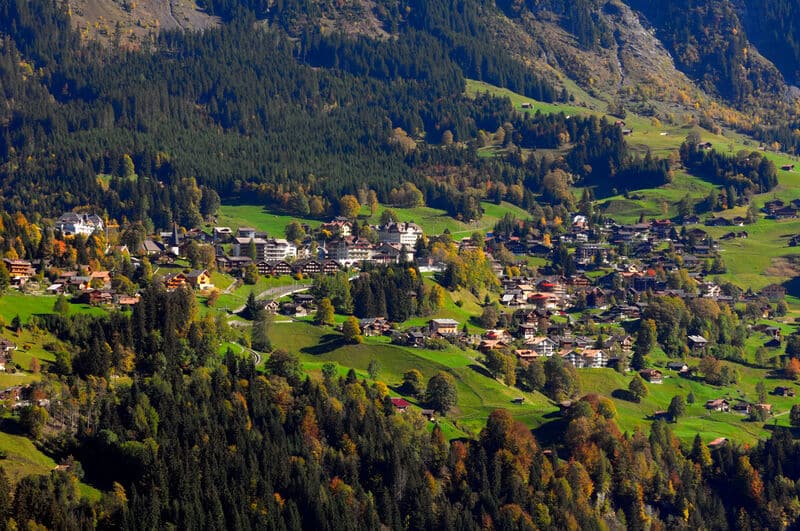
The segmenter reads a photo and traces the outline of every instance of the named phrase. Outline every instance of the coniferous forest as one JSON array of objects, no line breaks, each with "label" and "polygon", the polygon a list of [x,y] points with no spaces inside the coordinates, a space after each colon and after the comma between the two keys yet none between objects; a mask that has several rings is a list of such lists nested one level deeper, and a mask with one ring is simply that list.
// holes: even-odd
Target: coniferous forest
[{"label": "coniferous forest", "polygon": [[[80,389],[79,400],[64,400],[56,415],[65,422],[61,437],[50,441],[51,451],[80,460],[80,476],[108,492],[93,504],[77,496],[73,468],[19,481],[11,495],[7,479],[0,475],[0,512],[4,522],[30,522],[56,529],[99,528],[372,529],[384,526],[394,529],[546,529],[668,526],[672,528],[777,528],[798,517],[797,494],[799,445],[783,427],[752,449],[730,445],[712,451],[698,439],[691,445],[682,444],[664,421],[654,423],[650,432],[621,433],[614,422],[613,404],[606,398],[588,394],[564,417],[562,445],[542,448],[528,429],[500,409],[491,415],[477,440],[446,440],[438,426],[431,433],[419,413],[396,414],[384,386],[359,380],[352,370],[347,375],[326,374],[321,381],[302,376],[297,358],[287,353],[273,352],[266,373],[256,372],[251,360],[230,352],[217,362],[220,323],[197,317],[193,294],[184,289],[168,292],[154,284],[131,315],[115,313],[101,318],[55,316],[43,325],[82,352],[71,365],[61,364],[59,385],[65,398],[73,387]],[[130,384],[109,386],[103,377],[111,371],[130,374]]]},{"label": "coniferous forest", "polygon": [[[275,349],[258,369],[249,349],[234,341],[230,324],[268,327],[263,300],[248,299],[248,323],[201,306],[194,291],[155,283],[149,260],[135,266],[97,236],[55,239],[51,219],[79,208],[125,225],[120,241],[138,249],[147,235],[165,227],[196,229],[216,216],[221,203],[247,203],[321,222],[344,212],[342,196],[374,191],[376,204],[435,208],[464,223],[481,219],[485,202],[510,203],[533,215],[529,220],[499,215],[490,243],[499,268],[518,278],[521,265],[503,243],[520,245],[535,233],[548,259],[527,257],[557,278],[577,276],[575,252],[549,238],[563,236],[573,218],[596,229],[603,219],[592,208],[594,198],[672,184],[676,166],[709,187],[709,203],[718,204],[716,185],[747,199],[777,189],[778,169],[760,150],[724,155],[690,135],[672,160],[635,148],[623,121],[592,114],[523,112],[507,97],[466,93],[467,80],[484,82],[546,104],[569,104],[571,96],[555,68],[530,69],[531,57],[495,46],[498,33],[488,14],[518,23],[546,10],[582,51],[611,48],[616,31],[599,16],[609,4],[593,0],[506,0],[374,1],[390,36],[382,39],[327,30],[317,23],[332,3],[301,0],[203,0],[199,5],[221,24],[198,32],[161,31],[133,47],[84,40],[71,24],[70,4],[59,0],[0,0],[0,250],[10,265],[18,258],[47,261],[52,281],[64,270],[111,263],[119,292],[142,293],[134,309],[82,313],[65,309],[31,317],[35,329],[54,337],[43,404],[33,397],[10,422],[61,465],[49,474],[11,479],[0,455],[0,529],[500,529],[780,529],[794,527],[800,516],[800,445],[789,428],[775,426],[770,438],[748,447],[734,441],[711,448],[697,436],[690,444],[662,419],[630,432],[619,429],[613,400],[575,387],[574,370],[557,356],[534,366],[517,389],[539,391],[552,402],[570,395],[576,400],[537,434],[503,409],[494,410],[474,438],[450,438],[428,419],[450,410],[454,376],[443,370],[414,392],[420,403],[435,410],[398,412],[386,384],[329,363],[310,377],[296,354]],[[797,82],[800,51],[795,1],[628,1],[647,17],[679,68],[708,93],[740,109],[761,98],[782,98],[775,86]],[[501,320],[489,299],[501,288],[479,233],[471,241],[419,233],[417,256],[442,258],[436,276],[404,261],[317,277],[305,287],[330,312],[316,324],[334,325],[334,310],[357,329],[358,318],[421,323],[451,301],[445,290],[485,296],[484,315],[463,326],[464,332],[493,328]],[[710,318],[692,317],[680,299],[653,296],[657,273],[676,291],[689,291],[688,271],[676,265],[668,280],[664,268],[644,279],[643,318],[636,341],[674,357],[688,355],[687,337],[733,329],[733,311]],[[796,154],[800,141],[796,121],[754,125],[745,132]],[[586,267],[604,265],[606,246],[600,244]],[[611,292],[623,303],[631,292],[615,280]],[[736,347],[744,348],[747,326],[736,327]],[[22,333],[19,315],[1,328]],[[681,237],[673,227],[666,250],[672,252]],[[747,51],[752,41],[771,64]],[[9,287],[9,271],[1,265],[2,289]],[[770,14],[757,20],[742,13],[764,10]],[[86,484],[98,489],[95,499],[82,494]],[[771,312],[750,302],[745,312]],[[490,133],[497,155],[486,156]],[[687,194],[685,217],[696,207]],[[535,60],[556,64],[544,51]],[[294,222],[298,242],[306,229]],[[369,237],[368,223],[354,228]],[[509,329],[521,325],[504,314]],[[579,205],[572,191],[585,189]],[[753,202],[747,216],[759,219]]]}]

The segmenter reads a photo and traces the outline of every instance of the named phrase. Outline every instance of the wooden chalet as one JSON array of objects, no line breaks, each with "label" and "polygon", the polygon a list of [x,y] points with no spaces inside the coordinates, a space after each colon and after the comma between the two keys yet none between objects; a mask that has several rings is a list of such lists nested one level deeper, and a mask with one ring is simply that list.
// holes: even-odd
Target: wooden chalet
[{"label": "wooden chalet", "polygon": [[722,412],[727,412],[731,409],[728,400],[720,398],[721,399],[708,400],[705,405],[705,408],[708,410]]},{"label": "wooden chalet", "polygon": [[662,372],[656,369],[646,369],[639,371],[640,376],[647,381],[652,384],[659,384],[663,383],[663,376]]},{"label": "wooden chalet", "polygon": [[719,449],[725,447],[728,443],[728,439],[724,437],[719,437],[709,442],[707,446],[711,450]]},{"label": "wooden chalet", "polygon": [[514,353],[520,362],[529,362],[535,360],[539,358],[539,354],[535,350],[529,349],[518,349],[514,351]]},{"label": "wooden chalet", "polygon": [[367,318],[359,320],[359,327],[363,336],[378,336],[386,334],[391,328],[391,324],[383,317],[377,317],[373,318]]},{"label": "wooden chalet", "polygon": [[91,289],[84,292],[79,298],[80,302],[96,306],[106,304],[112,304],[114,301],[114,297],[112,292],[104,290]]},{"label": "wooden chalet", "polygon": [[776,386],[772,392],[773,395],[787,397],[793,397],[797,395],[794,389],[789,387],[783,386]]},{"label": "wooden chalet", "polygon": [[688,335],[688,343],[691,350],[696,351],[700,351],[706,348],[708,342],[703,336],[697,335]]},{"label": "wooden chalet", "polygon": [[505,341],[501,339],[482,339],[478,346],[478,350],[484,353],[488,352],[492,350],[498,350],[508,348],[509,344]]},{"label": "wooden chalet", "polygon": [[459,323],[452,319],[433,319],[429,321],[429,327],[431,334],[435,334],[443,336],[453,336],[458,334]]},{"label": "wooden chalet", "polygon": [[403,398],[390,398],[391,402],[395,410],[400,413],[405,412],[409,408],[411,404]]},{"label": "wooden chalet", "polygon": [[406,333],[403,338],[404,343],[410,346],[417,347],[424,347],[426,339],[425,334],[419,331],[415,330],[411,330]]},{"label": "wooden chalet", "polygon": [[162,280],[166,287],[168,291],[174,290],[186,285],[188,284],[187,278],[185,274],[181,272],[177,273],[170,273],[162,277]]},{"label": "wooden chalet", "polygon": [[196,289],[204,290],[211,289],[214,287],[211,277],[208,270],[194,270],[186,274],[185,276],[187,283]]},{"label": "wooden chalet", "polygon": [[21,286],[31,277],[35,275],[35,270],[29,260],[16,260],[7,258],[3,260],[10,277],[12,285]]},{"label": "wooden chalet", "polygon": [[280,308],[280,304],[277,300],[271,299],[273,300],[268,300],[264,302],[264,310],[269,314],[273,315],[277,314]]},{"label": "wooden chalet", "polygon": [[12,341],[2,337],[0,337],[0,353],[9,353],[13,351],[17,348],[16,344]]}]

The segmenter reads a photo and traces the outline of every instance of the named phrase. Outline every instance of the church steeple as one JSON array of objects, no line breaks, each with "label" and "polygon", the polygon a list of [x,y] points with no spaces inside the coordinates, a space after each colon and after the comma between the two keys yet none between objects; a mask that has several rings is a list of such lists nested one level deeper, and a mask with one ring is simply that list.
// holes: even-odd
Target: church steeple
[{"label": "church steeple", "polygon": [[172,234],[170,240],[170,250],[173,255],[178,256],[180,255],[180,236],[178,231],[178,227],[177,223],[173,220],[173,227]]}]

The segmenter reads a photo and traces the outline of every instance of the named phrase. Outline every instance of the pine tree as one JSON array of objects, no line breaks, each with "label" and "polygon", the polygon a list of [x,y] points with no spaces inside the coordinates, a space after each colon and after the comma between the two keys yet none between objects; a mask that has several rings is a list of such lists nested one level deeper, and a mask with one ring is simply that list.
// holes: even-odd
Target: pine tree
[{"label": "pine tree", "polygon": [[70,306],[66,298],[63,294],[59,294],[55,302],[53,307],[53,311],[58,314],[64,316],[68,314]]}]

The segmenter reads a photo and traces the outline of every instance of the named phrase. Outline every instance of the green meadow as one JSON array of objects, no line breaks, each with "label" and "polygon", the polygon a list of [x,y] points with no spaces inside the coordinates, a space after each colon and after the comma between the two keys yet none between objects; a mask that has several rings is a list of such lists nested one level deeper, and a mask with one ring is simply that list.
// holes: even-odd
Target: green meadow
[{"label": "green meadow", "polygon": [[[15,316],[19,316],[22,323],[27,323],[31,315],[37,315],[53,313],[53,306],[57,297],[49,295],[37,295],[23,294],[15,291],[11,291],[4,294],[0,295],[0,316],[4,319],[7,326]],[[70,314],[83,313],[89,313],[95,315],[101,315],[105,313],[104,309],[86,304],[80,304],[74,303],[70,305]]]},{"label": "green meadow", "polygon": [[[480,354],[472,350],[463,351],[455,347],[440,351],[405,347],[390,344],[386,337],[369,337],[359,344],[349,344],[344,342],[341,335],[327,327],[317,327],[308,323],[275,323],[270,333],[274,347],[298,354],[305,367],[312,372],[318,370],[324,362],[336,362],[343,367],[352,367],[364,376],[371,360],[377,359],[382,367],[379,379],[388,385],[393,395],[397,396],[404,372],[412,368],[420,370],[427,379],[439,371],[448,371],[456,380],[459,398],[457,407],[446,416],[458,430],[475,436],[491,411],[498,408],[505,408],[512,412],[516,418],[532,427],[542,424],[542,415],[556,410],[545,397],[537,393],[525,393],[486,376],[485,369],[479,360]],[[525,397],[525,404],[513,404],[512,400],[517,397]],[[412,403],[417,402],[411,397],[405,397]]]},{"label": "green meadow", "polygon": [[260,205],[234,204],[223,204],[217,217],[217,225],[231,227],[234,231],[241,227],[249,226],[265,232],[270,236],[280,238],[284,237],[284,228],[294,220],[315,227],[322,223],[318,220],[299,217],[271,211]]}]

